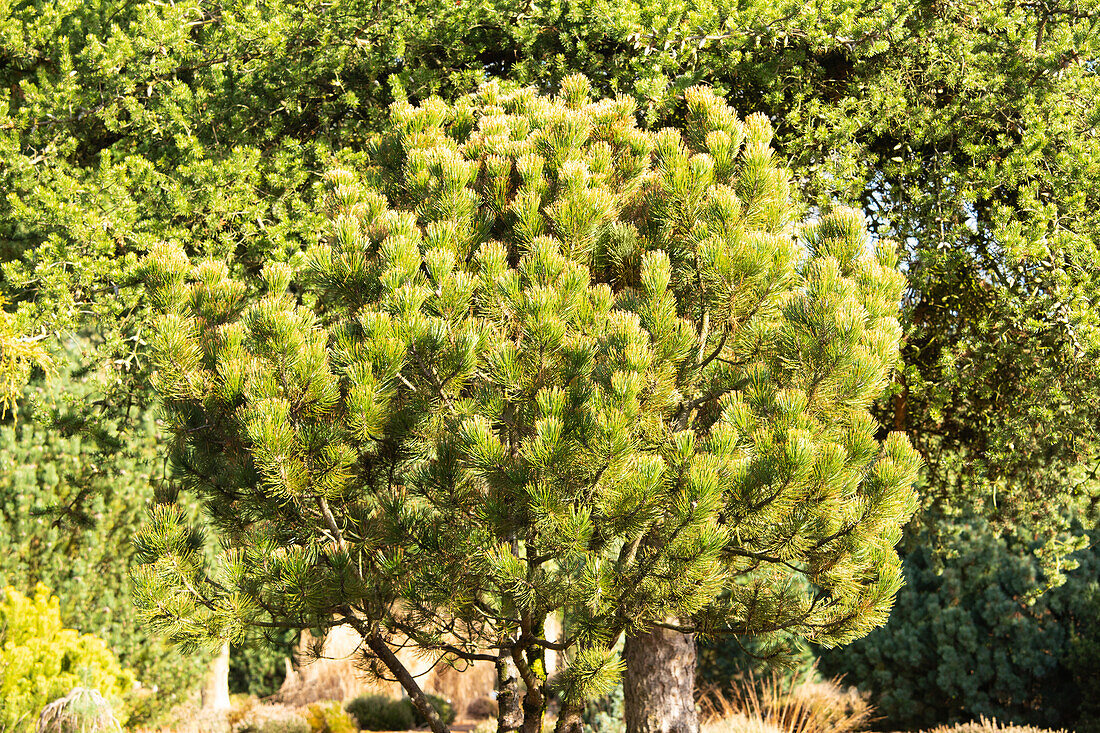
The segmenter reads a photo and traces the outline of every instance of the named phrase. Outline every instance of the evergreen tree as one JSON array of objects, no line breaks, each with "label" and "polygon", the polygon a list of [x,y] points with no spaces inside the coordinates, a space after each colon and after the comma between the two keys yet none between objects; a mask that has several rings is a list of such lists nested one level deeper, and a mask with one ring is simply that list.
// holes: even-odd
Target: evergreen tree
[{"label": "evergreen tree", "polygon": [[[151,295],[164,312],[155,334],[155,381],[173,436],[174,476],[201,499],[226,541],[226,552],[206,568],[194,533],[176,510],[162,506],[139,539],[138,603],[152,623],[183,643],[242,637],[249,628],[354,625],[374,660],[399,679],[436,732],[445,727],[391,650],[389,633],[401,631],[421,647],[459,660],[492,659],[504,682],[500,728],[538,731],[551,686],[563,699],[558,730],[578,731],[582,701],[614,685],[622,665],[612,650],[619,637],[674,620],[702,631],[765,634],[786,630],[825,644],[845,643],[884,621],[900,580],[895,545],[914,506],[915,453],[898,434],[879,444],[868,408],[897,364],[899,276],[889,245],[870,253],[860,214],[841,210],[795,232],[787,173],[774,162],[766,118],[741,119],[704,87],[690,90],[684,130],[642,131],[630,98],[590,102],[588,81],[571,76],[556,98],[489,85],[457,102],[395,105],[389,131],[374,142],[365,181],[343,169],[330,174],[329,233],[305,258],[266,266],[260,293],[219,261],[193,265],[179,247],[160,246],[144,265]],[[550,685],[541,658],[546,649],[569,649],[571,662]],[[546,615],[559,610],[569,617],[565,639],[550,641],[541,632]],[[520,711],[514,669],[527,688]]]}]

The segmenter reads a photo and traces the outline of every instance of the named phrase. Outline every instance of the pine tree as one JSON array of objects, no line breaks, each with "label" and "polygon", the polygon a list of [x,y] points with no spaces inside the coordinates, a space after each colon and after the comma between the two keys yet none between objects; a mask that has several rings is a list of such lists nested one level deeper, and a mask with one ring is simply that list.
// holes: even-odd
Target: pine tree
[{"label": "pine tree", "polygon": [[[588,81],[570,76],[556,97],[490,85],[453,103],[397,104],[388,131],[372,143],[367,170],[330,173],[328,234],[302,258],[266,266],[259,287],[214,260],[193,265],[180,248],[158,247],[143,266],[151,295],[164,313],[155,332],[155,384],[173,435],[174,476],[206,506],[227,545],[218,563],[205,567],[195,533],[176,510],[161,506],[139,538],[138,602],[149,620],[182,643],[241,638],[252,628],[300,628],[349,623],[362,633],[370,662],[398,678],[437,733],[446,728],[391,650],[396,632],[449,660],[490,660],[505,683],[499,728],[537,732],[550,693],[561,697],[558,731],[578,731],[581,703],[615,685],[623,664],[613,651],[619,638],[663,625],[690,631],[766,635],[785,630],[830,645],[856,638],[884,621],[901,576],[894,545],[914,507],[915,454],[901,435],[878,442],[868,409],[897,363],[897,310],[903,283],[890,245],[870,251],[860,214],[842,209],[796,231],[787,173],[773,160],[770,123],[760,115],[743,121],[707,88],[689,89],[684,127],[651,133],[639,129],[631,99],[590,101]],[[547,681],[542,658],[547,649],[568,651],[569,665]],[[568,617],[564,639],[546,639],[543,621],[557,611]]]}]

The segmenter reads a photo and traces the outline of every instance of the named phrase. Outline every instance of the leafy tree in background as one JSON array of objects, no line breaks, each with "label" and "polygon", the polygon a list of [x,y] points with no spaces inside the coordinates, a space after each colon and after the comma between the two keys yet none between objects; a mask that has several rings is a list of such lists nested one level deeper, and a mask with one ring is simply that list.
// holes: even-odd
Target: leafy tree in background
[{"label": "leafy tree in background", "polygon": [[[155,384],[171,423],[174,474],[199,497],[229,543],[221,560],[209,568],[195,552],[196,535],[171,507],[160,508],[139,541],[138,601],[149,620],[183,643],[243,636],[249,628],[356,627],[373,657],[399,680],[436,732],[446,729],[387,642],[398,631],[429,651],[498,664],[502,730],[540,731],[549,691],[542,656],[546,648],[570,650],[570,663],[552,683],[562,700],[558,731],[578,731],[582,702],[611,688],[621,668],[612,649],[621,636],[666,623],[679,630],[769,634],[784,630],[828,644],[846,643],[884,621],[900,578],[895,545],[914,505],[915,453],[899,435],[877,442],[868,406],[884,387],[897,360],[897,304],[903,282],[887,245],[870,255],[860,214],[845,209],[794,233],[787,174],[773,162],[770,125],[759,115],[742,122],[708,89],[691,89],[685,130],[642,131],[630,98],[589,102],[588,80],[574,76],[555,98],[490,85],[454,104],[396,105],[390,130],[374,144],[365,188],[347,170],[334,172],[328,236],[296,269],[277,262],[264,269],[262,294],[214,260],[192,266],[181,247],[159,247],[144,266],[153,297],[165,311],[155,333]],[[569,620],[562,640],[543,638],[545,617],[562,610]],[[514,669],[527,687],[520,712]]]},{"label": "leafy tree in background", "polygon": [[1092,488],[1082,481],[1096,460],[1097,384],[1095,372],[1098,226],[1095,182],[1100,174],[1100,143],[1093,131],[1100,86],[1096,67],[1099,15],[1075,0],[1040,5],[962,1],[943,3],[830,2],[824,7],[791,3],[738,9],[713,2],[689,10],[673,7],[653,35],[643,37],[657,55],[665,42],[678,50],[692,78],[703,77],[729,92],[739,110],[763,110],[776,121],[778,147],[791,163],[811,204],[840,201],[862,207],[876,233],[904,241],[908,280],[905,364],[899,391],[881,413],[883,424],[908,431],[927,462],[921,492],[930,509],[950,512],[969,506],[1009,524],[1019,519],[1054,532],[1064,526],[1065,509]]},{"label": "leafy tree in background", "polygon": [[264,258],[284,259],[310,242],[316,227],[317,175],[333,148],[360,148],[393,99],[461,91],[494,74],[551,86],[572,70],[585,71],[600,91],[636,94],[645,118],[658,125],[682,115],[682,88],[697,81],[711,82],[743,114],[763,111],[775,122],[778,153],[790,161],[808,203],[859,205],[877,233],[906,243],[904,266],[910,281],[904,384],[881,419],[911,432],[926,461],[927,502],[952,505],[975,503],[1005,519],[1051,522],[1078,480],[1073,468],[1094,453],[1096,257],[1098,154],[1095,127],[1097,16],[1078,0],[1042,4],[837,0],[821,3],[579,3],[575,4],[306,2],[263,4],[76,2],[15,4],[0,28],[7,98],[0,135],[5,161],[0,247],[5,292],[25,334],[69,329],[92,318],[110,324],[104,352],[135,364],[146,313],[129,277],[137,257],[154,241],[176,241],[195,256],[225,256],[254,272]]},{"label": "leafy tree in background", "polygon": [[237,267],[254,275],[265,258],[286,259],[309,244],[319,224],[317,175],[335,149],[360,148],[392,99],[461,92],[486,76],[507,76],[549,88],[572,70],[583,70],[603,94],[615,90],[637,96],[643,121],[656,127],[681,118],[683,90],[696,82],[712,83],[743,115],[763,111],[776,124],[775,144],[808,204],[844,203],[862,208],[874,232],[903,241],[902,266],[909,279],[903,371],[896,395],[878,412],[882,426],[906,429],[925,459],[920,524],[930,532],[957,512],[974,510],[1003,527],[1022,521],[1050,540],[1037,591],[1060,581],[1059,559],[1080,544],[1059,534],[1074,511],[1094,495],[1096,387],[1095,319],[1098,164],[1097,15],[1089,0],[1016,3],[841,0],[768,2],[372,3],[358,1],[250,3],[40,0],[0,5],[0,78],[6,91],[0,110],[0,143],[6,164],[0,172],[0,289],[8,301],[8,340],[81,330],[95,323],[102,336],[88,362],[121,364],[129,371],[106,371],[102,408],[125,415],[129,400],[147,401],[144,346],[150,314],[132,278],[132,267],[154,241],[177,241],[194,257],[233,255]]},{"label": "leafy tree in background", "polygon": [[110,325],[103,353],[136,366],[147,315],[129,276],[136,257],[155,241],[176,241],[196,256],[225,256],[254,272],[260,259],[284,259],[308,244],[316,227],[317,173],[333,148],[359,148],[392,99],[461,91],[490,74],[551,85],[571,70],[585,71],[603,93],[616,89],[639,96],[645,118],[659,125],[682,114],[682,88],[699,80],[715,84],[743,115],[762,110],[776,123],[776,143],[810,204],[845,203],[863,208],[875,232],[904,241],[910,286],[903,385],[881,417],[886,425],[909,430],[926,460],[926,501],[947,507],[974,502],[1008,521],[1021,516],[1039,525],[1055,519],[1080,480],[1074,468],[1094,453],[1094,328],[1097,149],[1091,113],[1097,95],[1095,14],[1075,0],[1033,7],[960,0],[940,4],[838,0],[812,7],[799,2],[757,4],[591,3],[529,7],[520,3],[378,4],[346,0],[334,3],[247,4],[79,2],[20,4],[4,20],[6,111],[0,130],[6,160],[0,248],[6,292],[26,334],[76,327],[90,316]]}]

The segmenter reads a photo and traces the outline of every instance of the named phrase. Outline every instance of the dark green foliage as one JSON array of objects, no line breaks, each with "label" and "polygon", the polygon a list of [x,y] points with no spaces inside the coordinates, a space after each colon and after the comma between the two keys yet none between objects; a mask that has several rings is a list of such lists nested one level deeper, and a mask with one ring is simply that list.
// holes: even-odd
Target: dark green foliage
[{"label": "dark green foliage", "polygon": [[781,635],[778,640],[784,653],[779,658],[775,654],[775,644],[750,636],[734,638],[730,637],[697,640],[697,666],[696,675],[697,685],[703,689],[716,688],[721,691],[745,684],[748,679],[763,680],[775,677],[784,685],[791,686],[794,680],[803,681],[815,677],[814,668],[816,657],[813,649],[800,639]]},{"label": "dark green foliage", "polygon": [[1042,544],[1026,533],[998,534],[984,519],[938,520],[939,536],[949,540],[953,554],[938,553],[931,544],[905,557],[906,585],[899,594],[889,624],[849,647],[823,654],[820,665],[826,674],[844,674],[847,682],[873,691],[877,711],[886,718],[882,728],[923,728],[985,716],[1043,727],[1094,730],[1098,724],[1095,685],[1100,676],[1100,635],[1095,628],[1100,608],[1100,549],[1081,550],[1071,557],[1081,565],[1067,575],[1066,583],[1031,602],[1028,592],[1044,583],[1041,561],[1033,553]]},{"label": "dark green foliage", "polygon": [[[83,374],[63,364],[55,378],[35,382],[27,390],[19,421],[0,425],[0,586],[10,585],[29,595],[40,582],[58,596],[64,625],[102,638],[125,667],[132,669],[143,686],[159,689],[155,697],[142,703],[142,708],[163,709],[180,700],[180,696],[201,679],[206,658],[181,655],[144,631],[131,599],[131,538],[143,521],[163,464],[153,460],[156,442],[152,416],[139,412],[124,434],[117,420],[87,420],[81,400],[94,392],[95,375]],[[31,398],[37,402],[39,416],[53,421],[56,427],[46,427],[31,419]]]},{"label": "dark green foliage", "polygon": [[624,719],[625,715],[623,686],[619,683],[611,692],[587,702],[582,713],[582,719],[586,731],[593,733],[624,733],[625,729]]},{"label": "dark green foliage", "polygon": [[407,699],[395,699],[389,696],[380,694],[358,696],[344,707],[357,722],[359,729],[375,731],[399,731],[411,729],[416,723],[413,707]]},{"label": "dark green foliage", "polygon": [[[408,698],[395,699],[386,695],[374,694],[360,696],[348,703],[345,708],[356,720],[360,729],[376,731],[399,731],[425,726],[428,722],[416,709]],[[445,724],[453,723],[456,717],[455,707],[448,700],[436,695],[425,693],[428,700]]]},{"label": "dark green foliage", "polygon": [[285,661],[293,657],[298,642],[298,632],[291,630],[270,630],[262,634],[258,634],[244,646],[235,646],[231,649],[230,660],[229,685],[231,693],[242,693],[263,697],[274,694],[284,682],[286,672]]}]

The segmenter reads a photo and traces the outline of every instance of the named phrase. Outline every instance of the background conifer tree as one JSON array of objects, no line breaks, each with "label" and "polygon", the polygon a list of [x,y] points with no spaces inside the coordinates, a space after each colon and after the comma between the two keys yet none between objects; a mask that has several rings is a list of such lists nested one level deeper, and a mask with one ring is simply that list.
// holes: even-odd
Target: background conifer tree
[{"label": "background conifer tree", "polygon": [[[772,159],[770,125],[761,115],[742,121],[707,88],[689,89],[683,130],[642,131],[631,99],[590,101],[587,80],[570,76],[556,98],[489,85],[456,103],[396,104],[387,133],[373,142],[366,171],[331,173],[325,241],[289,264],[269,263],[257,287],[214,260],[193,265],[178,247],[158,247],[143,266],[152,297],[164,312],[155,334],[156,386],[170,424],[174,475],[201,499],[225,539],[226,551],[213,566],[204,564],[196,534],[172,507],[160,507],[139,539],[138,601],[147,617],[179,642],[241,638],[252,628],[354,625],[374,660],[398,678],[436,731],[445,729],[391,649],[391,634],[399,631],[427,650],[464,660],[492,660],[505,681],[517,670],[526,690],[520,711],[516,685],[504,690],[499,728],[538,731],[550,692],[562,697],[558,730],[579,731],[581,702],[615,684],[623,665],[612,650],[619,638],[662,624],[689,631],[771,634],[783,629],[825,644],[845,643],[884,621],[901,576],[894,545],[913,510],[916,455],[900,435],[878,442],[869,409],[898,360],[900,277],[889,245],[870,251],[859,213],[840,210],[796,232],[787,174]],[[541,656],[547,649],[567,650],[570,664],[549,682]],[[561,610],[569,619],[563,639],[545,639],[544,618]]]}]

